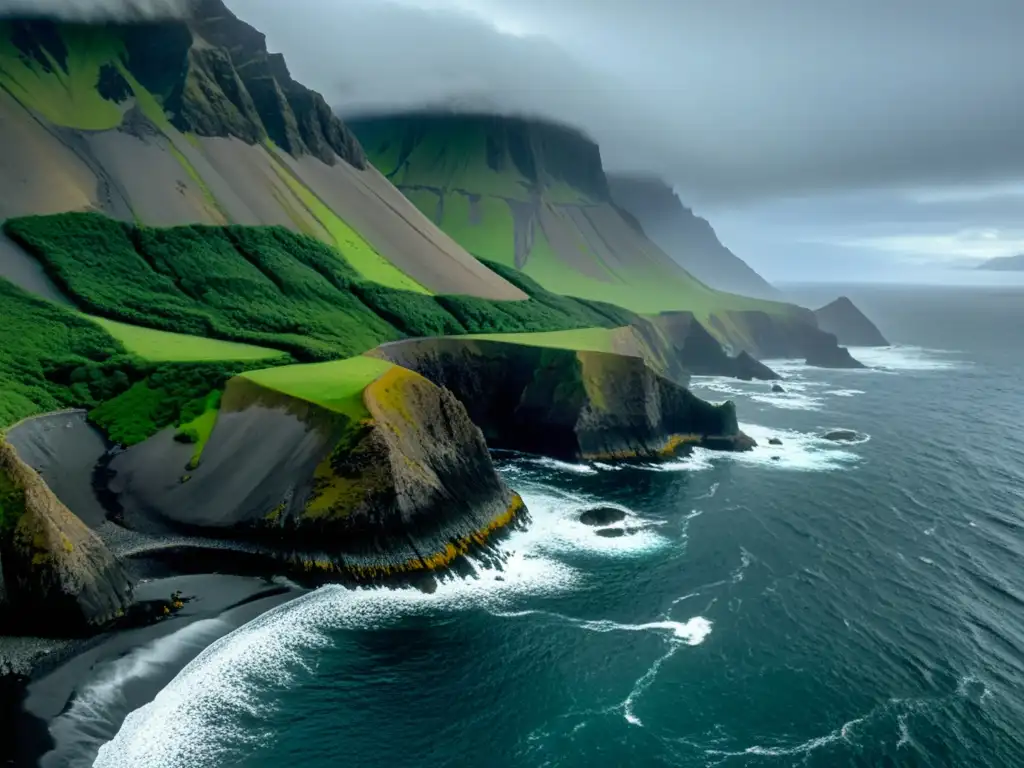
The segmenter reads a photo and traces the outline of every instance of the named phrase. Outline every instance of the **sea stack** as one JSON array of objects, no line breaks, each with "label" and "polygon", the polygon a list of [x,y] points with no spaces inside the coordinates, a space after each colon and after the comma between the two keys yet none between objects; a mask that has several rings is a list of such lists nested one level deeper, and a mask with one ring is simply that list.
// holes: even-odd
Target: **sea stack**
[{"label": "sea stack", "polygon": [[850,346],[872,347],[889,346],[888,342],[871,320],[858,309],[849,298],[843,296],[813,312],[821,329],[836,336],[839,344]]}]

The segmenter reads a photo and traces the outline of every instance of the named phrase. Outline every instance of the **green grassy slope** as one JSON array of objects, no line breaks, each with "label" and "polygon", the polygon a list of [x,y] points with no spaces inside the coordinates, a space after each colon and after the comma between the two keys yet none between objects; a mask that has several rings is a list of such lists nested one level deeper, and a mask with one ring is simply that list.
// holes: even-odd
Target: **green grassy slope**
[{"label": "green grassy slope", "polygon": [[640,314],[687,309],[705,321],[712,314],[736,310],[759,310],[774,314],[792,311],[786,304],[756,300],[711,289],[689,275],[611,206],[597,148],[584,137],[554,126],[512,119],[458,115],[424,115],[356,121],[351,124],[372,162],[429,217],[472,254],[481,259],[521,270],[552,292],[614,304]]},{"label": "green grassy slope", "polygon": [[60,25],[49,40],[39,40],[23,25],[16,22],[0,22],[0,84],[22,103],[58,125],[89,130],[111,129],[122,123],[123,112],[116,102],[104,97],[97,86],[102,75],[109,76],[120,69],[125,47],[121,39],[104,28],[75,25]]},{"label": "green grassy slope", "polygon": [[[135,105],[168,141],[166,147],[201,192],[216,223],[227,221],[213,192],[181,148],[185,139],[196,139],[190,134],[184,136],[174,127],[169,109],[180,109],[183,87],[185,100],[192,99],[190,109],[211,112],[204,119],[211,125],[225,116],[217,110],[233,109],[229,97],[198,93],[185,60],[174,57],[177,46],[184,52],[182,35],[188,35],[183,25],[173,43],[154,37],[150,46],[168,46],[163,60],[140,54],[141,39],[134,39],[131,26],[12,21],[0,21],[0,89],[6,90],[21,104],[57,126],[89,131],[103,131],[118,128]],[[280,161],[272,166],[294,196],[293,204],[305,208],[323,227],[362,278],[396,289],[430,292],[393,265]],[[267,134],[261,123],[247,126],[254,137]],[[265,143],[274,158],[280,151],[266,139]],[[139,80],[149,82],[157,91],[148,90]],[[213,89],[223,87],[211,81],[207,85]],[[260,120],[251,113],[248,119]]]},{"label": "green grassy slope", "polygon": [[368,418],[369,414],[363,402],[362,393],[366,386],[381,376],[394,366],[390,363],[370,357],[357,356],[349,359],[313,364],[287,366],[248,372],[244,376],[262,387],[280,392],[321,406],[335,412],[344,414],[353,420]]},{"label": "green grassy slope", "polygon": [[5,280],[0,279],[0,380],[0,429],[36,413],[84,405],[92,405],[127,388],[131,383],[124,369],[130,367],[125,350],[120,343],[91,321],[73,312],[27,294]]},{"label": "green grassy slope", "polygon": [[[427,289],[403,273],[382,256],[363,237],[344,221],[286,168],[279,161],[274,167],[279,176],[307,209],[332,237],[336,246],[362,278],[391,288],[422,293],[431,293]],[[272,153],[278,151],[271,146]]]},{"label": "green grassy slope", "polygon": [[[231,375],[275,361],[269,358],[236,361],[207,358],[202,361],[172,362],[140,358],[92,318],[35,297],[0,278],[0,414],[0,430],[33,415],[68,408],[88,408],[91,419],[116,441],[128,445],[141,441],[165,427],[193,422],[211,408],[211,398]],[[153,331],[120,327],[115,330],[130,341],[153,340]],[[214,347],[204,339],[196,339],[188,349],[203,349],[208,355]],[[233,351],[235,347],[214,342],[219,348]],[[289,359],[276,353],[281,362]]]},{"label": "green grassy slope", "polygon": [[470,338],[539,347],[565,349],[580,351],[614,352],[614,330],[603,328],[588,328],[567,331],[509,334],[472,334],[465,338]]},{"label": "green grassy slope", "polygon": [[199,362],[223,360],[264,360],[282,355],[279,351],[251,345],[161,331],[102,318],[90,318],[104,329],[126,349],[129,353],[152,362]]},{"label": "green grassy slope", "polygon": [[4,231],[42,262],[48,273],[86,313],[170,332],[257,345],[291,353],[301,360],[314,361],[352,357],[387,341],[409,336],[427,336],[451,333],[528,332],[628,325],[630,315],[622,310],[551,294],[513,270],[493,267],[533,298],[519,301],[494,301],[465,296],[430,295],[393,289],[363,280],[337,252],[316,240],[280,228],[199,226],[158,229],[130,226],[92,213],[8,220]]}]

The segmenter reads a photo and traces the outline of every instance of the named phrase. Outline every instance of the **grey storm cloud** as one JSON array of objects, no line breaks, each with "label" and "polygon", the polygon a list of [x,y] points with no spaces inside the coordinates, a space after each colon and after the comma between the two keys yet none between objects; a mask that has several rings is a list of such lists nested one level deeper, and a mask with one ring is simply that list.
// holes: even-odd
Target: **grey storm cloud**
[{"label": "grey storm cloud", "polygon": [[721,202],[851,189],[983,183],[1024,176],[1024,45],[1024,3],[1019,0],[773,0],[288,0],[228,0],[234,11],[269,35],[270,46],[285,53],[296,76],[321,91],[344,114],[400,111],[443,103],[542,116],[576,125],[598,140],[611,168],[656,172],[678,184],[694,201]]},{"label": "grey storm cloud", "polygon": [[158,18],[179,17],[188,13],[188,0],[0,0],[0,18],[9,17],[42,16],[74,21],[117,20],[133,20],[143,18]]}]

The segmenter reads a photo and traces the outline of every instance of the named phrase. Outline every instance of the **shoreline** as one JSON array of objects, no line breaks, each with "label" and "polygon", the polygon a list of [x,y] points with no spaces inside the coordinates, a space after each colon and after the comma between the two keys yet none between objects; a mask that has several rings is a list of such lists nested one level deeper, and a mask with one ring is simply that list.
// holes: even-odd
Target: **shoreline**
[{"label": "shoreline", "polygon": [[0,714],[12,727],[12,739],[0,739],[0,764],[54,768],[61,766],[91,766],[100,745],[114,736],[129,713],[146,704],[189,663],[213,643],[267,611],[311,591],[281,577],[212,573],[171,575],[143,580],[135,587],[140,600],[158,600],[179,590],[188,602],[172,615],[147,625],[114,629],[91,638],[71,639],[0,637],[0,661],[7,661],[11,671],[0,675]]}]

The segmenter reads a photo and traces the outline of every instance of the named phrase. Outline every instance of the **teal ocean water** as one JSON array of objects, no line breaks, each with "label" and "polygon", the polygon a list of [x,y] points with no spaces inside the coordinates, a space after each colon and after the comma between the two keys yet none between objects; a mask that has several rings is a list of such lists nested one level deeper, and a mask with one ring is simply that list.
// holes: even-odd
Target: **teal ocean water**
[{"label": "teal ocean water", "polygon": [[[216,641],[143,708],[134,712],[95,760],[101,768],[155,768],[430,765],[435,766],[1024,766],[1024,421],[1024,291],[891,288],[851,292],[896,344],[892,349],[854,350],[872,371],[824,371],[781,362],[787,393],[773,395],[765,384],[699,379],[694,389],[712,399],[736,398],[745,427],[763,446],[748,455],[702,453],[668,465],[625,468],[505,456],[501,470],[528,503],[534,522],[504,542],[507,567],[446,580],[433,596],[414,591],[321,589],[273,611]],[[602,539],[576,520],[583,509],[596,504],[622,507],[631,536]],[[818,436],[834,426],[858,431],[862,439],[838,445]]]}]

